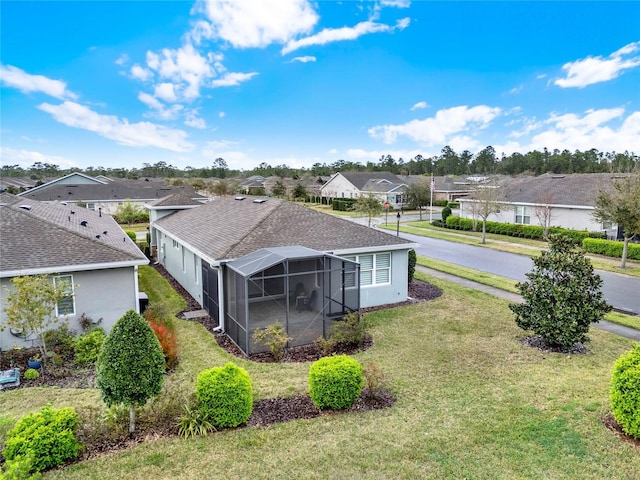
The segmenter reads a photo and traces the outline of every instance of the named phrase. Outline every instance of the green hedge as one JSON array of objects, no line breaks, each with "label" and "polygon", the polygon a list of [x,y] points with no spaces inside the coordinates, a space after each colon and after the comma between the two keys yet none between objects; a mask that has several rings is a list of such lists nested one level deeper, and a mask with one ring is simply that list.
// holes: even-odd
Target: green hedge
[{"label": "green hedge", "polygon": [[356,201],[356,199],[348,199],[341,198],[337,199],[333,199],[332,204],[332,210],[339,211],[350,211],[353,205]]},{"label": "green hedge", "polygon": [[[582,242],[582,247],[586,252],[613,257],[622,258],[623,242],[619,241],[589,238],[585,238]],[[629,243],[628,247],[627,258],[630,259],[640,260],[640,244]]]},{"label": "green hedge", "polygon": [[611,393],[610,391],[613,414],[625,433],[637,439],[640,439],[640,344],[636,344],[631,350],[624,354],[615,362],[612,380]]},{"label": "green hedge", "polygon": [[[486,221],[486,232],[516,237],[543,240],[543,229],[541,226],[516,224]],[[605,233],[566,229],[558,227],[550,227],[548,233],[551,234],[560,234],[571,238],[576,245],[581,244],[585,238],[606,238]],[[470,231],[474,228],[472,219],[453,216],[449,216],[446,220],[444,227],[459,230]],[[477,221],[477,230],[481,232],[482,226],[482,221]]]}]

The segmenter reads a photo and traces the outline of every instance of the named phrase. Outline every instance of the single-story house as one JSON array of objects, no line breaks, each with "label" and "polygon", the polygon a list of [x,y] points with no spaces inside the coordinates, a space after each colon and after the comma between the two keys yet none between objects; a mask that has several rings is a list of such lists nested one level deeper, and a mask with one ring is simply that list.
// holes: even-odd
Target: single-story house
[{"label": "single-story house", "polygon": [[372,195],[380,200],[381,203],[389,202],[391,209],[400,209],[404,203],[404,192],[407,185],[397,175],[387,172],[338,172],[332,176],[320,189],[320,193],[321,197],[329,199],[340,198],[356,198],[363,196]]},{"label": "single-story house", "polygon": [[[615,181],[630,174],[591,173],[587,174],[552,174],[548,173],[537,176],[528,176],[508,177],[496,184],[500,190],[499,199],[501,204],[500,211],[489,216],[488,221],[545,226],[557,226],[571,229],[606,232],[609,237],[617,238],[617,225],[599,223],[593,216],[595,199],[599,191],[610,189]],[[469,218],[473,217],[473,203],[477,201],[472,196],[459,198],[460,206],[459,216]]]},{"label": "single-story house", "polygon": [[103,176],[93,177],[79,172],[75,172],[38,186],[24,192],[19,193],[18,196],[44,202],[60,202],[83,206],[90,210],[100,211],[107,214],[115,214],[118,208],[125,200],[129,200],[134,204],[143,206],[148,202],[176,193],[188,196],[194,200],[205,202],[207,198],[199,194],[190,186],[170,186],[155,180],[147,180],[113,179]]},{"label": "single-story house", "polygon": [[252,340],[252,332],[278,320],[284,325],[292,339],[290,346],[307,344],[326,334],[331,322],[350,312],[359,312],[360,308],[406,301],[408,293],[408,252],[414,245],[408,241],[385,232],[376,230],[285,200],[238,196],[217,199],[194,208],[184,208],[177,204],[174,212],[155,220],[150,224],[152,248],[156,253],[158,262],[181,284],[245,353],[253,353],[262,348]]},{"label": "single-story house", "polygon": [[503,176],[453,175],[435,176],[431,177],[427,175],[397,175],[406,185],[411,185],[421,179],[430,182],[433,178],[433,201],[447,201],[451,202],[456,201],[460,198],[470,195],[477,186],[485,183],[498,181]]},{"label": "single-story house", "polygon": [[[11,279],[20,276],[45,274],[50,276],[53,282],[63,281],[69,287],[68,296],[55,307],[55,315],[61,320],[68,321],[72,330],[80,331],[79,319],[83,314],[96,321],[102,319],[100,325],[107,330],[129,309],[139,310],[138,277],[138,266],[148,264],[148,259],[110,216],[74,206],[34,201],[4,193],[0,195],[0,297],[4,306],[7,295],[6,289],[12,289]],[[0,333],[0,347],[3,351],[14,346],[31,347],[36,340],[32,332],[13,332],[8,328]],[[0,324],[4,324],[6,313],[0,310]]]}]

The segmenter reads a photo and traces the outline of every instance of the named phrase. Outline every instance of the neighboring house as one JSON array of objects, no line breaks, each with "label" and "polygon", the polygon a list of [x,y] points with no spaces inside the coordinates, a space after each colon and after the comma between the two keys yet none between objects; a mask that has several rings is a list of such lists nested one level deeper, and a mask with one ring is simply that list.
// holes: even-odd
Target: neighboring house
[{"label": "neighboring house", "polygon": [[[71,329],[80,331],[78,320],[84,314],[96,321],[102,319],[100,326],[108,330],[129,308],[139,311],[137,270],[139,265],[148,264],[148,259],[110,216],[68,205],[40,202],[0,193],[0,295],[4,307],[7,294],[5,288],[11,288],[11,278],[19,276],[46,274],[51,276],[54,282],[64,280],[70,287],[69,296],[58,304],[55,313],[60,320],[68,321]],[[35,337],[28,332],[12,332],[8,328],[0,333],[0,349],[5,350],[15,346],[32,346]],[[3,309],[0,313],[0,323],[4,323],[5,315]]]},{"label": "neighboring house", "polygon": [[421,179],[430,183],[432,177],[434,186],[433,191],[433,201],[457,201],[459,198],[468,196],[477,185],[490,181],[494,181],[499,176],[493,176],[489,177],[483,176],[449,175],[443,176],[413,175],[397,175],[403,182],[410,185]]},{"label": "neighboring house", "polygon": [[[502,205],[499,213],[491,214],[488,220],[501,222],[544,226],[544,221],[549,226],[556,226],[572,229],[606,232],[612,238],[617,237],[617,225],[603,224],[593,218],[595,199],[599,191],[610,189],[615,180],[629,175],[621,174],[607,174],[593,173],[591,174],[545,174],[538,176],[530,176],[508,177],[500,183],[500,200]],[[459,198],[461,217],[472,218],[473,214],[472,204],[475,200],[471,197]]]},{"label": "neighboring house", "polygon": [[356,198],[363,196],[372,195],[380,200],[381,203],[390,202],[390,208],[396,209],[400,209],[404,203],[404,193],[406,185],[399,177],[394,174],[387,172],[337,172],[320,188],[321,196],[328,199],[341,198]]},{"label": "neighboring house", "polygon": [[265,185],[264,187],[265,178],[259,175],[255,175],[247,178],[241,181],[239,187],[239,191],[245,194],[256,195],[265,195]]},{"label": "neighboring house", "polygon": [[406,240],[284,200],[240,196],[233,198],[220,198],[195,208],[183,209],[177,205],[175,212],[151,222],[152,247],[157,249],[157,259],[167,270],[218,323],[245,353],[252,353],[261,348],[252,342],[252,332],[257,328],[279,321],[285,325],[294,345],[307,344],[324,335],[334,319],[361,308],[405,301],[408,293],[408,252],[414,245]]},{"label": "neighboring house", "polygon": [[79,204],[91,210],[101,211],[107,214],[114,214],[118,208],[126,199],[135,204],[142,205],[174,193],[179,193],[199,201],[206,201],[206,197],[196,193],[192,186],[169,186],[157,181],[144,180],[112,179],[103,176],[93,177],[76,172],[33,188],[17,195],[21,197],[46,202],[54,201],[77,205]]}]

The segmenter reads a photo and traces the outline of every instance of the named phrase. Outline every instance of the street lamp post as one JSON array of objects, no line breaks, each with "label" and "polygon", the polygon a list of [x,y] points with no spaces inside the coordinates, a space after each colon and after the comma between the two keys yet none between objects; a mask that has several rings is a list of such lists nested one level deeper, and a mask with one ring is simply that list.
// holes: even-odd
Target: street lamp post
[{"label": "street lamp post", "polygon": [[399,238],[399,225],[401,215],[399,210],[397,213],[397,235]]}]

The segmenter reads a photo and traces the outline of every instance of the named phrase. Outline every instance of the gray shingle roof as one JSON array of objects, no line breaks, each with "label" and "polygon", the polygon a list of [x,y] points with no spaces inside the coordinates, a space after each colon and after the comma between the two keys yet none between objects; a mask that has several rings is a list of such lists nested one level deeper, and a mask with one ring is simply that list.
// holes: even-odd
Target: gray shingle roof
[{"label": "gray shingle roof", "polygon": [[20,197],[43,201],[88,201],[92,202],[111,201],[121,201],[125,199],[138,200],[151,200],[165,197],[173,193],[179,193],[194,198],[205,198],[195,192],[191,186],[169,186],[155,183],[145,183],[113,182],[105,184],[78,184],[74,185],[58,184],[33,192],[24,192]]},{"label": "gray shingle roof", "polygon": [[350,249],[411,244],[410,242],[381,231],[372,229],[332,215],[325,214],[289,201],[270,199],[263,203],[253,203],[253,197],[240,201],[231,198],[220,198],[196,208],[177,212],[158,220],[154,224],[170,235],[187,243],[212,259],[218,260],[237,258],[262,248],[297,245],[321,251],[329,252]]},{"label": "gray shingle roof", "polygon": [[546,174],[538,176],[525,176],[509,178],[504,184],[504,196],[507,201],[521,203],[544,204],[580,206],[593,206],[599,189],[609,190],[615,180],[628,175],[620,174],[595,174],[574,174],[560,175]]},{"label": "gray shingle roof", "polygon": [[155,201],[149,202],[149,206],[153,207],[174,206],[182,206],[199,205],[203,203],[193,199],[189,196],[182,193],[176,193],[165,196]]},{"label": "gray shingle roof", "polygon": [[[146,264],[147,259],[137,246],[129,239],[112,217],[86,209],[62,205],[57,203],[43,203],[28,199],[3,195],[1,199],[0,214],[0,272],[23,270],[60,268],[64,267],[127,262],[134,264]],[[82,225],[83,220],[87,226]]]},{"label": "gray shingle roof", "polygon": [[387,172],[340,172],[340,174],[357,188],[362,191],[367,183],[372,180],[378,180],[385,179],[395,184],[399,184],[403,183],[401,179],[393,173]]}]

